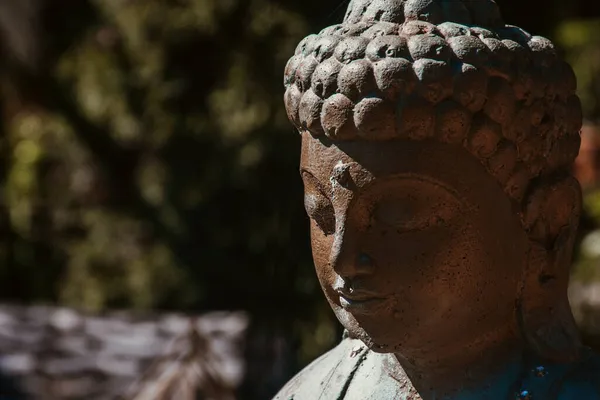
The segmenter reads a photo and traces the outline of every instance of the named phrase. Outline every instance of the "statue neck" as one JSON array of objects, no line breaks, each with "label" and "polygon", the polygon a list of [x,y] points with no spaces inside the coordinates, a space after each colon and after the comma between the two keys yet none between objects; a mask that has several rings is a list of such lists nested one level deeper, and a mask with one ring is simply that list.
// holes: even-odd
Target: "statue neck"
[{"label": "statue neck", "polygon": [[523,368],[523,362],[526,346],[525,342],[520,336],[515,326],[507,326],[490,333],[475,337],[471,336],[459,341],[455,340],[447,345],[428,347],[406,354],[395,354],[395,358],[399,362],[398,366],[410,380],[423,399],[452,399],[459,395],[461,399],[470,399],[470,392],[473,399],[481,398],[483,389],[494,395],[490,398],[505,399],[504,395],[495,396],[505,392],[507,395],[516,389],[512,387],[518,380]]}]

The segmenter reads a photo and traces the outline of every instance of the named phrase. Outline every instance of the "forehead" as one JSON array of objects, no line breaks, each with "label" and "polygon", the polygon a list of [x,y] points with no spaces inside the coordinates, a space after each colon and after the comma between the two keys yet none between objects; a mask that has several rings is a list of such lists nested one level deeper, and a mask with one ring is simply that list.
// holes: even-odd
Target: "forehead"
[{"label": "forehead", "polygon": [[375,179],[386,178],[395,175],[411,175],[423,177],[442,183],[452,188],[463,196],[470,197],[471,192],[488,192],[494,196],[503,195],[501,188],[480,163],[461,146],[450,145],[433,141],[400,141],[378,142],[360,141],[331,143],[324,139],[316,139],[307,133],[303,133],[302,139],[301,170],[308,172],[320,181],[327,182],[340,163],[351,164],[353,170],[361,170],[363,176],[369,176]]}]

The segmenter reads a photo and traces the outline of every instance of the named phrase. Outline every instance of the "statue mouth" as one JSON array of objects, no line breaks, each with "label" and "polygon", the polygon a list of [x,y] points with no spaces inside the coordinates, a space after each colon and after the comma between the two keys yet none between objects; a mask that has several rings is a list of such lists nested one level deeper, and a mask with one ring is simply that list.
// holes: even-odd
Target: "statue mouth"
[{"label": "statue mouth", "polygon": [[358,291],[354,290],[350,291],[341,289],[336,290],[336,292],[339,296],[339,303],[342,308],[353,314],[371,314],[375,312],[380,308],[387,303],[387,298],[381,296],[372,292],[366,291]]}]

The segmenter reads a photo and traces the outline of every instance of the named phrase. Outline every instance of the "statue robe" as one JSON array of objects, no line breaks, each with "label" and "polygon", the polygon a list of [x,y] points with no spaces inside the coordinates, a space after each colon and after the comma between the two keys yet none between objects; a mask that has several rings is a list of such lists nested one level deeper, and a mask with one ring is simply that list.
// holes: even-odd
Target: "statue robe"
[{"label": "statue robe", "polygon": [[[280,392],[275,396],[274,400],[413,400],[421,399],[405,375],[393,378],[387,371],[393,369],[394,359],[392,355],[372,352],[359,340],[346,337],[334,348],[313,362],[286,384]],[[522,388],[528,390],[532,400],[600,400],[600,358],[587,349],[582,359],[577,365],[559,365],[547,367],[547,374],[543,377],[531,377],[523,381]],[[510,400],[519,399],[518,394],[507,390],[506,394],[494,394],[489,400],[504,399]],[[468,395],[457,395],[456,400],[484,400],[490,396],[482,394]]]}]

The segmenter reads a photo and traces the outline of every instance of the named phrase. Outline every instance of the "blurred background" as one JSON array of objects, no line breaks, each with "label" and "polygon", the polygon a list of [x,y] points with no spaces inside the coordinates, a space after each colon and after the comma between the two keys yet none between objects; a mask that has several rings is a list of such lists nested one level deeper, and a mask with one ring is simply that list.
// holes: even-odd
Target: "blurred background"
[{"label": "blurred background", "polygon": [[[0,0],[0,194],[0,303],[12,305],[0,313],[0,345],[8,336],[8,320],[13,321],[11,341],[27,333],[20,323],[37,330],[36,318],[46,319],[62,306],[62,323],[121,309],[157,322],[161,315],[204,315],[213,311],[241,312],[241,359],[246,367],[231,396],[242,399],[268,399],[289,377],[338,341],[342,332],[325,302],[313,272],[299,170],[299,138],[284,114],[282,73],[300,38],[342,20],[347,0]],[[530,0],[524,2],[497,0],[507,22],[554,40],[577,74],[585,115],[581,154],[574,168],[585,190],[585,208],[571,286],[572,304],[586,340],[593,345],[600,343],[600,163],[600,2],[581,0]],[[10,379],[13,364],[0,360],[0,369],[8,370],[6,379],[0,379],[0,396],[21,390]],[[16,368],[23,376],[39,367]],[[5,347],[9,353],[16,345],[9,341]],[[72,368],[72,376],[84,369]]]}]

